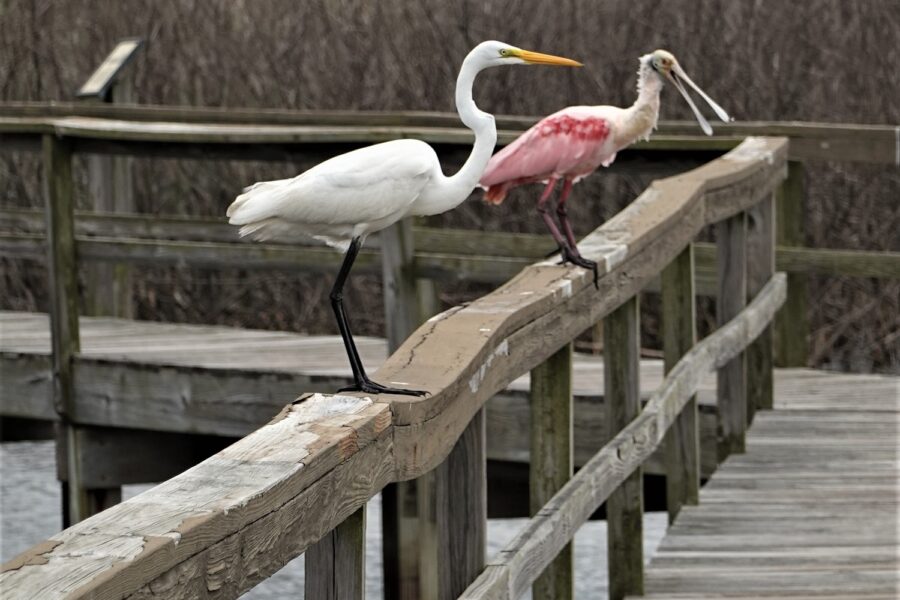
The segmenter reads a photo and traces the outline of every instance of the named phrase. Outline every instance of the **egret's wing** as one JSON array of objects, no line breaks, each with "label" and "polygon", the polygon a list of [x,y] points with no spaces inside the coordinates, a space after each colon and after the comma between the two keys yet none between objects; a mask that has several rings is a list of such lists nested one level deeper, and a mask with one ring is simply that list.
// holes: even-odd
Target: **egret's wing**
[{"label": "egret's wing", "polygon": [[419,195],[438,166],[437,156],[427,144],[414,140],[397,140],[360,149],[332,158],[292,179],[253,185],[245,194],[238,197],[228,210],[231,223],[241,225],[273,218],[304,224],[354,224],[378,221],[404,211]]}]

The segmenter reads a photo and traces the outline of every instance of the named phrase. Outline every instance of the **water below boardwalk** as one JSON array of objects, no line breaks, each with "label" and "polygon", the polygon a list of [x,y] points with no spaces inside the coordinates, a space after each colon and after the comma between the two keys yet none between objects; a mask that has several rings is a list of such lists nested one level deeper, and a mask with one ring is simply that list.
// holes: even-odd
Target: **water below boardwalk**
[{"label": "water below boardwalk", "polygon": [[[14,442],[0,444],[0,562],[5,562],[30,546],[58,532],[61,526],[59,485],[55,477],[53,442]],[[581,528],[575,537],[575,598],[607,598],[606,555],[606,523],[593,520]],[[381,576],[380,499],[377,495],[368,504],[367,518],[366,597],[372,599],[382,598]],[[255,600],[272,600],[298,596],[303,588],[304,562],[300,556],[273,576],[250,591],[243,597]],[[488,556],[492,556],[511,540],[525,523],[525,519],[496,519],[488,522]],[[665,531],[666,514],[657,512],[645,514],[644,554],[648,558],[658,545]],[[129,498],[152,486],[146,485],[133,485],[124,487],[123,496]]]}]

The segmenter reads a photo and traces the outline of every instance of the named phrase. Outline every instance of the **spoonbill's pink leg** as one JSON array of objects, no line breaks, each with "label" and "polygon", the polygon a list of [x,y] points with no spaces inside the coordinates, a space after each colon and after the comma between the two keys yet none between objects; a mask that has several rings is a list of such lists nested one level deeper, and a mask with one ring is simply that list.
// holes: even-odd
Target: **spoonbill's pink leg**
[{"label": "spoonbill's pink leg", "polygon": [[[583,258],[578,251],[567,219],[559,218],[566,229],[566,238],[560,231],[550,214],[546,205],[559,178],[554,176],[549,181],[538,202],[538,211],[541,215],[555,240],[559,246],[562,259],[561,264],[570,263],[592,271],[594,275],[594,285],[598,287],[598,271],[596,262]],[[571,182],[566,178],[563,190],[565,191],[567,186],[571,191]],[[562,213],[557,209],[558,214],[565,215],[565,207],[562,203],[563,208]],[[559,201],[564,203],[564,198]]]}]

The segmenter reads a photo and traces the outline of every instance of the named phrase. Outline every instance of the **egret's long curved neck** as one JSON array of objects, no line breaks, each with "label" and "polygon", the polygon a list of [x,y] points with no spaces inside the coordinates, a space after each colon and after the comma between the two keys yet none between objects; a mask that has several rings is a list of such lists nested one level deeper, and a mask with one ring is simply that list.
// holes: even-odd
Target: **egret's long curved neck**
[{"label": "egret's long curved neck", "polygon": [[642,62],[638,75],[638,97],[633,105],[627,109],[623,125],[617,137],[617,146],[622,147],[627,146],[639,139],[646,139],[656,127],[660,108],[660,94],[663,84],[661,79],[648,63]]},{"label": "egret's long curved neck", "polygon": [[475,133],[475,141],[471,154],[459,171],[452,176],[442,178],[439,185],[434,187],[420,203],[422,214],[437,214],[456,207],[465,200],[476,186],[495,148],[497,137],[496,128],[493,116],[478,109],[473,99],[473,84],[478,73],[485,68],[470,54],[464,61],[457,79],[455,98],[458,113],[463,123]]},{"label": "egret's long curved neck", "polygon": [[460,117],[463,123],[475,133],[475,142],[471,153],[464,165],[454,176],[448,178],[451,184],[467,187],[467,194],[476,186],[494,150],[497,138],[495,122],[492,115],[482,111],[476,106],[473,97],[473,88],[475,77],[482,69],[469,55],[464,62],[458,75],[455,94],[455,102]]}]

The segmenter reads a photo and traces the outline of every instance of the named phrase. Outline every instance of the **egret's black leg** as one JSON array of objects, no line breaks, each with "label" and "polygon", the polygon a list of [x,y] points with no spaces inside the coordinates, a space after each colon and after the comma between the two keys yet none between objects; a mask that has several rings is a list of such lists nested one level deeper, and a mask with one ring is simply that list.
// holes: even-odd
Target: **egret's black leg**
[{"label": "egret's black leg", "polygon": [[373,394],[385,393],[421,396],[427,393],[423,391],[392,388],[371,381],[366,373],[351,333],[348,320],[343,307],[343,288],[353,264],[360,250],[361,242],[359,238],[353,238],[344,258],[343,262],[330,293],[330,300],[345,347],[353,374],[354,380],[354,385],[338,390],[339,392],[348,391],[360,391]]},{"label": "egret's black leg", "polygon": [[569,253],[563,252],[563,262],[569,262],[593,271],[595,287],[599,289],[598,282],[598,267],[596,262],[584,258],[580,255],[571,225],[568,218],[566,202],[571,191],[573,183],[571,179],[566,178],[563,183],[556,209],[557,216],[565,234],[568,245]]}]

